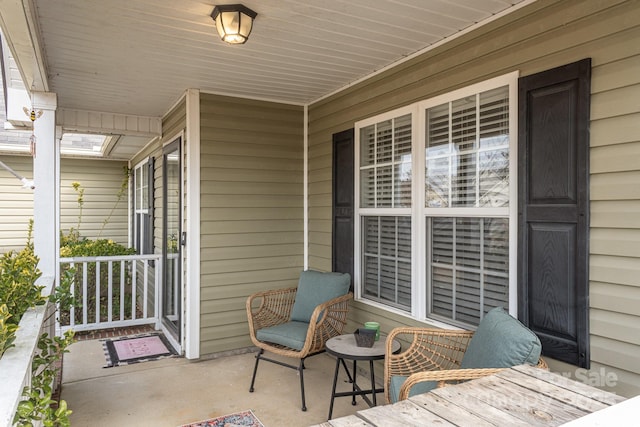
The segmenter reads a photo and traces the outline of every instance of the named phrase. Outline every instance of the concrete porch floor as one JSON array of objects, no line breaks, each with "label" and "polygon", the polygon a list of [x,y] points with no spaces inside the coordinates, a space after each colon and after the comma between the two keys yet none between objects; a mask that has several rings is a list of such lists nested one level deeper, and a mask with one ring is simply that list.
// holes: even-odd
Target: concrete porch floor
[{"label": "concrete porch floor", "polygon": [[[65,354],[61,398],[66,400],[73,413],[70,418],[72,426],[135,426],[174,427],[235,412],[251,409],[266,427],[291,426],[307,426],[327,421],[336,358],[325,353],[306,359],[305,380],[307,411],[301,412],[300,388],[297,371],[266,362],[260,362],[254,393],[248,392],[256,353],[249,353],[193,362],[183,358],[169,358],[124,366],[103,368],[106,363],[101,340],[76,341],[70,348],[70,352]],[[360,397],[356,397],[357,406],[352,406],[350,397],[335,398],[333,418],[348,415],[369,407]],[[337,391],[347,391],[351,388],[341,367]],[[369,379],[358,375],[358,384],[369,389]],[[384,395],[377,394],[379,404],[384,402]]]}]

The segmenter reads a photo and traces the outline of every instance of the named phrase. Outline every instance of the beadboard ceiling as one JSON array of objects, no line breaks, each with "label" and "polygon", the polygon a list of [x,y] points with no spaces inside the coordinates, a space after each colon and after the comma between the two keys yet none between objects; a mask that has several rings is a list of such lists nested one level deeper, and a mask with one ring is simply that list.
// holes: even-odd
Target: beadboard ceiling
[{"label": "beadboard ceiling", "polygon": [[[0,22],[4,44],[9,46],[10,55],[5,51],[5,83],[24,89],[56,93],[58,112],[64,131],[113,135],[112,142],[102,156],[115,159],[129,159],[157,135],[160,120],[190,87],[212,93],[302,105],[310,104],[366,77],[536,0],[248,0],[242,3],[258,13],[248,42],[243,45],[228,45],[220,40],[210,15],[218,0],[0,0]],[[19,110],[19,121],[11,119],[13,125],[30,126]],[[127,125],[116,129],[112,126],[116,121]],[[29,103],[23,100],[18,107]]]},{"label": "beadboard ceiling", "polygon": [[210,15],[216,0],[32,0],[40,31],[40,44],[43,51],[50,91],[57,93],[59,107],[64,108],[160,117],[190,87],[210,92],[299,104],[310,103],[401,59],[470,27],[516,7],[521,0],[244,0],[244,4],[258,13],[250,39],[245,45],[228,46],[219,39]]}]

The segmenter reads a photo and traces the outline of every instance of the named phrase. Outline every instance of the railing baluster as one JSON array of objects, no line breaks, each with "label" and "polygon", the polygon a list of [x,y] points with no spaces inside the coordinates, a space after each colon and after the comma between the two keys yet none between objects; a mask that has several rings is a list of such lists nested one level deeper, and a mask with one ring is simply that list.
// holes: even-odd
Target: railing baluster
[{"label": "railing baluster", "polygon": [[112,323],[112,319],[113,303],[112,301],[113,297],[113,262],[108,260],[108,299],[107,304],[108,308],[107,321]]},{"label": "railing baluster", "polygon": [[96,300],[95,304],[96,308],[96,323],[100,323],[100,312],[101,308],[100,293],[101,295],[100,288],[100,261],[96,261]]},{"label": "railing baluster", "polygon": [[143,317],[147,319],[147,314],[148,288],[148,269],[149,265],[148,260],[144,260],[144,272],[143,293]]},{"label": "railing baluster", "polygon": [[[69,313],[70,319],[69,324],[72,329],[75,325],[75,307],[76,306],[72,305],[69,309]],[[75,274],[71,277],[73,277],[71,284],[70,292],[72,298],[75,297],[76,293],[75,289],[76,285],[75,280]],[[69,264],[69,269],[72,270],[75,268],[75,262],[74,264],[73,262]]]},{"label": "railing baluster", "polygon": [[137,263],[138,259],[133,262],[132,269],[132,309],[131,318],[132,320],[136,319],[136,315],[137,295],[136,297],[137,289]]},{"label": "railing baluster", "polygon": [[126,260],[121,260],[120,265],[120,315],[119,320],[124,320],[124,309],[125,297],[124,299],[125,293],[125,278],[126,264]]},{"label": "railing baluster", "polygon": [[88,265],[87,261],[82,263],[83,273],[83,280],[82,284],[83,288],[83,324],[87,325],[88,321]]}]

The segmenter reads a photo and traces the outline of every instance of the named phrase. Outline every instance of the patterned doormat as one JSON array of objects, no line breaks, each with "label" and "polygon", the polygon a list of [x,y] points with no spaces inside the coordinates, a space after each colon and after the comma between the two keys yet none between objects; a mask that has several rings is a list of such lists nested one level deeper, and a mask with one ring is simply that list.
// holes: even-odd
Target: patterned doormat
[{"label": "patterned doormat", "polygon": [[250,409],[245,411],[239,412],[215,418],[201,421],[189,424],[185,424],[179,427],[264,427],[264,426]]},{"label": "patterned doormat", "polygon": [[163,334],[159,333],[155,333],[128,337],[124,337],[113,339],[108,339],[103,341],[103,348],[107,364],[105,368],[149,361],[169,357],[176,356],[175,352]]}]

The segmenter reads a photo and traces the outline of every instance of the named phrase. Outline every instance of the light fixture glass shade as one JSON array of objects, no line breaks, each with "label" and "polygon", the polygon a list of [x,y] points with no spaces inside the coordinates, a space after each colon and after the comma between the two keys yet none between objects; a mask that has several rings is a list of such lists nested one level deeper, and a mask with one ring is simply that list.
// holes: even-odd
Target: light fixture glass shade
[{"label": "light fixture glass shade", "polygon": [[252,29],[253,20],[258,14],[240,3],[232,5],[220,5],[215,7],[211,15],[215,22],[216,28],[222,40],[231,44],[242,44],[246,42]]}]

